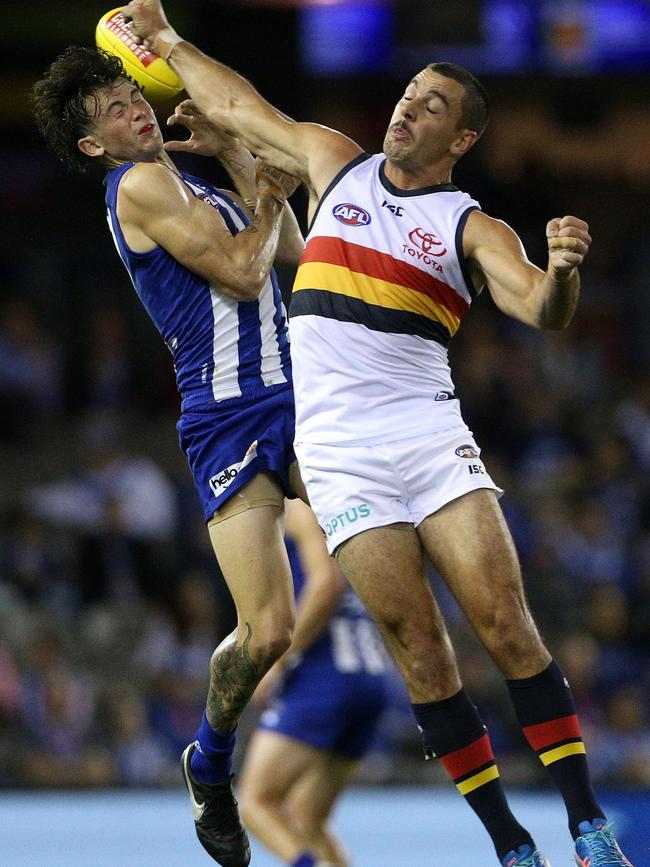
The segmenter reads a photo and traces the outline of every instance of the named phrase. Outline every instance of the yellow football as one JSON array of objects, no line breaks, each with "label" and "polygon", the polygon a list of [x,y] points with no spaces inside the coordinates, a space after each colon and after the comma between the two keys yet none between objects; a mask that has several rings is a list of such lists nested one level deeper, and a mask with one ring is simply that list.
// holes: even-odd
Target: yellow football
[{"label": "yellow football", "polygon": [[183,85],[169,65],[157,54],[134,41],[133,36],[120,8],[116,8],[103,15],[96,26],[95,39],[98,47],[120,58],[129,77],[138,85],[148,102],[159,102],[177,96],[183,89]]}]

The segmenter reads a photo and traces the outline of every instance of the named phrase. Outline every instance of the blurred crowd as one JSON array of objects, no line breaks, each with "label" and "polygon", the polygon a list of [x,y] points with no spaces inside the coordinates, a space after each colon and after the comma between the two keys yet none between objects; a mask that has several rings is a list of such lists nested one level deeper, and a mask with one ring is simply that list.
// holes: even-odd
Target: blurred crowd
[{"label": "blurred crowd", "polygon": [[[191,480],[175,441],[177,405],[170,359],[138,305],[102,225],[100,183],[92,182],[95,200],[87,249],[79,240],[89,204],[70,210],[66,224],[51,224],[39,255],[11,264],[0,306],[0,786],[176,785],[178,754],[193,736],[205,702],[211,651],[233,626],[233,608],[210,548]],[[520,553],[530,601],[545,638],[567,674],[577,699],[594,776],[602,785],[650,786],[650,390],[647,283],[649,239],[641,221],[639,191],[633,180],[601,172],[597,191],[592,177],[562,175],[536,161],[531,150],[490,149],[489,142],[456,180],[480,199],[488,212],[506,219],[521,233],[533,261],[544,264],[544,226],[549,217],[573,212],[591,221],[595,243],[583,273],[585,287],[578,315],[567,332],[541,334],[502,317],[487,297],[479,298],[451,347],[452,368],[465,418],[477,437],[491,475],[506,490],[502,503]],[[544,771],[526,747],[508,704],[505,686],[434,573],[430,576],[450,623],[468,689],[487,721],[505,778],[516,784],[540,784]],[[394,710],[388,714],[365,773],[367,781],[418,782],[438,777],[438,770],[423,762],[407,699],[396,677]],[[594,205],[597,196],[609,198],[608,215]],[[17,204],[16,231],[25,215]]]},{"label": "blurred crowd", "polygon": [[[177,755],[192,735],[204,705],[211,651],[232,626],[232,607],[212,555],[189,478],[181,465],[165,470],[154,449],[132,447],[134,429],[148,422],[131,408],[129,415],[102,407],[74,426],[72,469],[68,475],[19,487],[3,499],[0,544],[0,785],[163,785],[176,780]],[[467,418],[477,435],[492,474],[507,491],[502,502],[521,556],[530,598],[543,632],[571,681],[578,702],[596,778],[625,785],[650,785],[650,377],[641,375],[624,382],[612,375],[600,341],[587,333],[537,334],[506,322],[485,306],[454,350],[457,382]],[[64,399],[59,386],[66,347],[56,343],[30,304],[5,307],[0,325],[0,349],[13,363],[2,367],[2,403],[11,405],[16,428],[4,428],[4,453],[26,448],[70,427],[55,421]],[[541,775],[518,734],[502,683],[435,575],[431,575],[460,649],[466,684],[489,722],[497,752],[517,782],[539,782]],[[385,780],[424,779],[425,769],[416,764],[417,745],[405,698],[396,682],[395,710],[385,724],[372,773]],[[117,353],[111,360],[117,386],[128,388],[127,363]],[[173,431],[173,415],[156,420]]]}]

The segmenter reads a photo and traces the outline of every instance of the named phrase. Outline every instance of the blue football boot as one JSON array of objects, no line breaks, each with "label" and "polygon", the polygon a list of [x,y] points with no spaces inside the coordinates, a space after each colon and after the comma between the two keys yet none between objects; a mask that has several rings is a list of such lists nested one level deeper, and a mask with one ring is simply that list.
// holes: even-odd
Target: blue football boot
[{"label": "blue football boot", "polygon": [[612,823],[602,819],[594,819],[593,822],[584,821],[579,824],[578,828],[580,835],[575,842],[575,862],[580,867],[621,867],[632,867],[631,863],[622,852],[612,833],[611,828]]},{"label": "blue football boot", "polygon": [[533,850],[530,845],[525,844],[519,847],[517,851],[512,851],[505,856],[502,860],[503,867],[552,867],[547,860],[538,850]]}]

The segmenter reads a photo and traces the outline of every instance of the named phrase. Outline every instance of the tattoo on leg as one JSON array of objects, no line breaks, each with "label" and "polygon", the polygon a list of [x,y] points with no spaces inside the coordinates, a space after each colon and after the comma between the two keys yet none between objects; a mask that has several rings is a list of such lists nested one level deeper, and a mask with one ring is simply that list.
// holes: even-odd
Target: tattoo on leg
[{"label": "tattoo on leg", "polygon": [[247,634],[241,646],[233,640],[223,644],[216,650],[211,662],[211,678],[206,707],[206,715],[209,723],[217,731],[228,732],[234,729],[241,714],[260,680],[263,673],[250,656],[249,647],[252,635],[252,626],[246,622]]}]

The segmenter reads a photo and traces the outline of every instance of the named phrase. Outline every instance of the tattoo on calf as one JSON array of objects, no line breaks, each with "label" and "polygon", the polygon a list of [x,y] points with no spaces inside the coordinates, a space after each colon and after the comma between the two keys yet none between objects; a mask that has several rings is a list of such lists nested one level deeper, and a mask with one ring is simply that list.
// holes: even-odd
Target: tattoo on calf
[{"label": "tattoo on calf", "polygon": [[252,636],[252,626],[246,622],[247,635],[240,647],[233,641],[213,658],[211,666],[211,679],[206,708],[206,714],[209,724],[217,731],[228,732],[234,729],[241,714],[261,678],[263,672],[254,662],[249,652],[249,646]]}]

